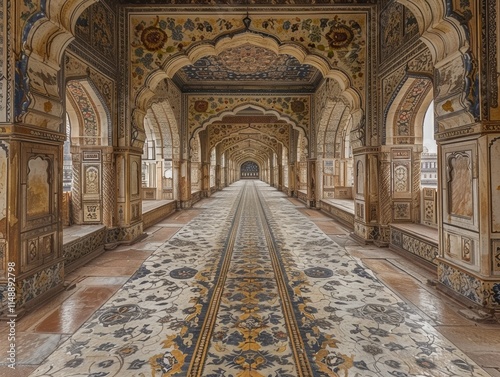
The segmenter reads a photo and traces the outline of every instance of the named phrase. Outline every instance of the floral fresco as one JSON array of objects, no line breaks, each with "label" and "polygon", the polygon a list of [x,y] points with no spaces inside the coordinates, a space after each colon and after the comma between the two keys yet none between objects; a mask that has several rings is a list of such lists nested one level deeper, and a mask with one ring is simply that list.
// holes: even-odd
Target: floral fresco
[{"label": "floral fresco", "polygon": [[[364,88],[366,55],[366,14],[344,14],[339,12],[334,14],[315,15],[293,18],[293,19],[259,15],[252,16],[250,30],[278,38],[280,42],[298,46],[312,54],[321,56],[327,61],[331,68],[341,70],[352,80],[355,87],[362,92]],[[205,43],[213,44],[218,37],[228,34],[246,32],[243,17],[205,18],[191,15],[187,16],[147,15],[134,14],[130,20],[130,49],[132,84],[133,89],[138,90],[151,72],[163,66],[166,61],[178,53],[183,53],[196,44]]]},{"label": "floral fresco", "polygon": [[310,96],[248,96],[190,96],[188,100],[189,126],[189,131],[190,135],[212,118],[226,112],[230,113],[236,108],[243,105],[247,106],[252,105],[270,111],[276,111],[292,120],[297,125],[303,128],[307,136],[310,125]]}]

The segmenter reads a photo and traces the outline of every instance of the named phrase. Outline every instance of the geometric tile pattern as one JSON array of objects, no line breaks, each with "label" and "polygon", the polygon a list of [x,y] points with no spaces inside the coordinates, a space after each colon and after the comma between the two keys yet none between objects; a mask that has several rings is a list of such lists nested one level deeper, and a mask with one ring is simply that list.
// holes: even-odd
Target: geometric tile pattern
[{"label": "geometric tile pattern", "polygon": [[261,182],[248,181],[235,183],[204,202],[205,210],[155,251],[143,264],[132,278],[67,341],[60,346],[31,376],[39,376],[214,376],[361,376],[366,377],[467,376],[484,377],[489,376],[441,335],[414,310],[377,279],[368,269],[327,236],[291,204],[283,194]]}]

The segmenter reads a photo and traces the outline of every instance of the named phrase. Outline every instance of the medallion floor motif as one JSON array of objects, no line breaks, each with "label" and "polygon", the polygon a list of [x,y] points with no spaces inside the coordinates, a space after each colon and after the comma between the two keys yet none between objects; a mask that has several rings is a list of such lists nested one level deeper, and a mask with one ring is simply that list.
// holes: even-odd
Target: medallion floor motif
[{"label": "medallion floor motif", "polygon": [[[463,341],[459,337],[452,343],[441,334],[453,338],[452,326],[466,330],[469,323],[433,295],[428,295],[422,284],[425,271],[415,271],[413,278],[401,280],[401,270],[408,268],[399,260],[392,260],[388,251],[367,247],[362,252],[341,228],[317,211],[307,210],[274,189],[257,180],[236,183],[216,194],[193,211],[193,217],[186,225],[173,223],[148,237],[143,250],[135,250],[137,271],[126,281],[121,275],[109,280],[94,280],[65,301],[67,313],[76,313],[64,320],[65,312],[48,310],[30,327],[42,335],[32,338],[34,342],[52,344],[51,352],[41,354],[33,365],[41,364],[30,377],[117,376],[289,377],[295,376],[386,377],[496,376],[496,366],[487,370],[481,367],[496,362],[486,356],[500,353],[500,335],[491,336],[490,349],[484,351],[481,366],[456,346]],[[131,268],[131,264],[110,253],[100,267]],[[491,329],[499,333],[500,327],[491,324]],[[367,252],[375,255],[364,262]],[[407,293],[404,300],[400,295],[401,290]],[[85,271],[92,276],[92,266]]]}]

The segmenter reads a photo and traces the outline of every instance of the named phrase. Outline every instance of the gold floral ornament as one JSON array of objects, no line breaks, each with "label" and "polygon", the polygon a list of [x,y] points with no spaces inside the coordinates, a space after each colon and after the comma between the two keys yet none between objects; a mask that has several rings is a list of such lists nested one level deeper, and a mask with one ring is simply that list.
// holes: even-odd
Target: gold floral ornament
[{"label": "gold floral ornament", "polygon": [[336,24],[331,27],[329,32],[325,36],[328,41],[331,48],[342,48],[348,46],[354,38],[354,34],[350,28],[344,25]]},{"label": "gold floral ornament", "polygon": [[141,40],[146,49],[150,51],[156,51],[161,49],[165,44],[168,38],[166,34],[163,30],[155,26],[151,26],[144,29],[141,34]]}]

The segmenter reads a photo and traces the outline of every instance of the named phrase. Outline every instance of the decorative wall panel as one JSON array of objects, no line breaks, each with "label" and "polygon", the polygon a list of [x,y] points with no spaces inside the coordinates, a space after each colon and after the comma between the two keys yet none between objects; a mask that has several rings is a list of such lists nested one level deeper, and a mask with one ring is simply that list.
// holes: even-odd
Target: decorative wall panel
[{"label": "decorative wall panel", "polygon": [[448,209],[450,214],[463,217],[472,218],[473,214],[473,193],[472,170],[472,160],[469,152],[457,152],[447,156],[447,160],[448,186],[449,190],[448,199]]},{"label": "decorative wall panel", "polygon": [[439,282],[477,304],[483,306],[492,308],[495,307],[499,307],[500,300],[495,294],[493,289],[495,285],[491,283],[487,284],[476,277],[462,270],[446,264],[440,263],[438,265],[438,278]]},{"label": "decorative wall panel", "polygon": [[490,171],[489,175],[490,179],[491,198],[491,231],[496,233],[500,233],[500,167],[497,162],[500,161],[500,138],[494,138],[489,144],[489,163]]},{"label": "decorative wall panel", "polygon": [[492,243],[493,263],[492,268],[493,266],[493,271],[494,275],[500,275],[500,240],[494,240]]},{"label": "decorative wall panel", "polygon": [[288,124],[284,123],[267,123],[231,124],[221,124],[217,123],[209,126],[208,131],[209,148],[212,149],[213,147],[224,139],[232,135],[240,134],[240,138],[246,135],[253,137],[257,134],[261,134],[262,137],[273,138],[277,140],[285,146],[288,146],[290,142],[290,128]]},{"label": "decorative wall panel", "polygon": [[[354,85],[361,93],[365,91],[366,65],[366,14],[360,13],[338,11],[330,14],[313,14],[288,18],[276,16],[253,15],[250,28],[264,34],[273,35],[279,40],[301,45],[309,52],[324,57],[331,67],[342,71],[353,80]],[[135,93],[143,84],[149,73],[160,67],[173,55],[186,50],[196,43],[211,41],[224,34],[246,30],[241,16],[227,16],[223,18],[216,17],[203,19],[189,15],[172,15],[160,14],[152,15],[132,14],[130,18],[130,52],[132,88]]]},{"label": "decorative wall panel", "polygon": [[429,242],[429,240],[425,240],[409,232],[405,232],[404,230],[391,226],[390,231],[390,243],[391,247],[407,252],[422,258],[427,261],[435,265],[437,264],[436,259],[438,255],[438,247],[437,243]]},{"label": "decorative wall panel", "polygon": [[394,2],[383,10],[380,17],[381,33],[381,60],[389,59],[408,42],[414,40],[418,35],[418,25],[415,17],[410,10],[397,2]]},{"label": "decorative wall panel", "polygon": [[2,17],[0,17],[0,55],[2,58],[0,61],[0,124],[9,121],[11,116],[10,112],[11,106],[10,102],[11,98],[11,71],[10,67],[12,66],[10,51],[13,49],[9,46],[11,42],[9,26],[10,15],[10,11],[7,0],[0,0],[0,12],[2,13]]},{"label": "decorative wall panel", "polygon": [[64,262],[61,262],[43,269],[21,281],[19,300],[16,304],[21,307],[31,300],[40,296],[54,288],[60,285],[64,282]]},{"label": "decorative wall panel", "polygon": [[50,178],[49,174],[51,170],[50,161],[39,156],[32,159],[28,162],[27,180],[26,213],[28,219],[51,214],[50,207],[52,200],[52,194],[50,184]]},{"label": "decorative wall panel", "polygon": [[287,97],[283,96],[189,96],[187,107],[189,123],[189,134],[192,138],[194,132],[208,121],[226,112],[229,114],[233,112],[235,108],[243,106],[247,107],[252,105],[265,110],[275,112],[287,117],[295,124],[303,129],[306,135],[309,135],[310,119],[310,96],[293,96]]},{"label": "decorative wall panel", "polygon": [[110,60],[114,60],[116,56],[115,31],[116,31],[115,16],[111,10],[102,2],[97,2],[84,10],[76,22],[75,31],[77,39],[89,45],[92,50]]}]

